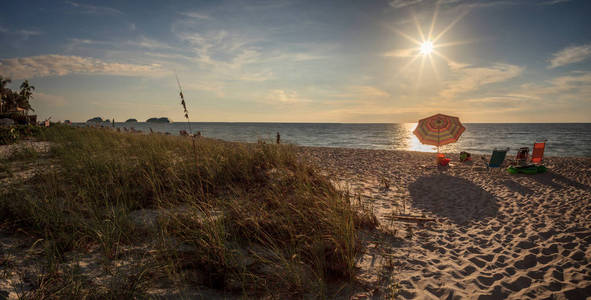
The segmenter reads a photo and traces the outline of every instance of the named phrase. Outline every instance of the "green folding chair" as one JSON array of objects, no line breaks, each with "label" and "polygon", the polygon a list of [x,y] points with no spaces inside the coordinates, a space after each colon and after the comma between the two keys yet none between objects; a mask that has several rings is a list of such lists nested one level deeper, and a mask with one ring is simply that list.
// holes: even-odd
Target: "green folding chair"
[{"label": "green folding chair", "polygon": [[505,159],[506,155],[509,150],[509,148],[507,148],[503,150],[500,150],[494,149],[489,162],[485,162],[487,169],[496,168],[500,168],[502,165]]}]

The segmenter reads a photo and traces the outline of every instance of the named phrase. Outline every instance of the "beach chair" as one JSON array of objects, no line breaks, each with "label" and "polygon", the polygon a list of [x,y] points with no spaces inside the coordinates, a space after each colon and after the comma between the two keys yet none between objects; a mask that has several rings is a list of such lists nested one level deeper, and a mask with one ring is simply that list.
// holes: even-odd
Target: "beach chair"
[{"label": "beach chair", "polygon": [[494,149],[489,162],[487,164],[486,160],[485,163],[487,167],[487,169],[496,168],[500,168],[504,161],[507,153],[509,150],[509,148],[505,148],[507,149],[501,150]]},{"label": "beach chair", "polygon": [[523,147],[518,150],[515,160],[516,165],[520,166],[524,166],[527,165],[527,162],[529,154],[529,148],[527,147]]},{"label": "beach chair", "polygon": [[542,142],[538,142],[534,143],[533,151],[532,152],[531,163],[536,164],[541,164],[543,160],[543,156],[545,148],[545,145],[546,141]]}]

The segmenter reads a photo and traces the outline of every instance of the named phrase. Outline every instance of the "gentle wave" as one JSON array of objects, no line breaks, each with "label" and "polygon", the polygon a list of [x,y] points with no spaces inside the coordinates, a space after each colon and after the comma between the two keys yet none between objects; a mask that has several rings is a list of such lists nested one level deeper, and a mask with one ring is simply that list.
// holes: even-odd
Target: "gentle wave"
[{"label": "gentle wave", "polygon": [[[211,123],[191,122],[191,128],[194,133],[200,131],[203,136],[232,141],[255,142],[259,140],[275,140],[278,131],[283,143],[291,143],[304,146],[356,148],[436,152],[436,147],[421,144],[412,133],[417,123],[383,124],[308,123]],[[511,124],[497,123],[491,124],[469,123],[464,125],[466,130],[457,142],[441,147],[440,151],[451,153],[466,151],[473,153],[488,154],[495,148],[509,148],[516,151],[520,147],[532,148],[534,141],[547,140],[546,156],[578,156],[591,157],[591,123],[561,123],[557,124],[543,123],[528,124],[524,123]],[[167,124],[143,123],[116,123],[115,126],[120,128],[124,127],[149,132],[150,128],[156,132],[167,132],[178,136],[180,130],[188,130],[187,123],[179,122]]]}]

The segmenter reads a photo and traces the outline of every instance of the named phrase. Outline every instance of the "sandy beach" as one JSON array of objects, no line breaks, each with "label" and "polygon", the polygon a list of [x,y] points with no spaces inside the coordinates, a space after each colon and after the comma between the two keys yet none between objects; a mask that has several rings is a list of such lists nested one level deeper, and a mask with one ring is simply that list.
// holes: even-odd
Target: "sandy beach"
[{"label": "sandy beach", "polygon": [[[467,298],[490,299],[533,299],[543,298],[564,299],[587,299],[591,294],[591,159],[587,158],[569,158],[549,157],[544,160],[550,172],[534,175],[510,175],[503,170],[487,171],[478,155],[471,164],[459,163],[457,155],[450,155],[453,159],[450,167],[436,167],[433,153],[326,148],[301,148],[303,157],[316,165],[337,184],[350,190],[373,208],[380,222],[379,229],[364,237],[365,254],[357,261],[360,272],[357,277],[366,291],[358,293],[352,298],[380,298],[384,295],[395,294],[404,299],[446,299]],[[401,222],[391,217],[405,212],[436,219],[423,225],[414,222]]]},{"label": "sandy beach", "polygon": [[[340,189],[350,191],[356,200],[371,208],[379,220],[378,229],[360,232],[363,254],[359,256],[356,266],[358,270],[352,285],[334,293],[340,299],[380,299],[393,297],[401,299],[534,299],[542,298],[565,299],[590,299],[591,293],[591,158],[546,157],[545,162],[549,172],[533,175],[511,175],[503,170],[487,170],[480,156],[474,156],[472,163],[459,163],[457,154],[451,154],[452,161],[449,167],[436,167],[433,153],[335,148],[297,147],[299,159],[314,165]],[[23,267],[35,259],[22,250],[20,244],[27,244],[26,239],[5,235],[1,240],[6,252],[15,256],[11,260],[15,267]],[[404,221],[395,217],[409,213],[431,221],[424,222]],[[165,289],[164,295],[175,295],[176,291]],[[7,291],[12,290],[4,281],[0,286]],[[210,296],[225,298],[228,294],[218,295],[214,292]],[[204,295],[204,290],[194,294],[197,298]],[[9,151],[11,146],[3,146],[1,151]]]},{"label": "sandy beach", "polygon": [[129,1],[4,1],[0,16],[0,299],[501,299],[591,299],[591,0],[396,0],[374,1],[141,1],[141,6]]}]

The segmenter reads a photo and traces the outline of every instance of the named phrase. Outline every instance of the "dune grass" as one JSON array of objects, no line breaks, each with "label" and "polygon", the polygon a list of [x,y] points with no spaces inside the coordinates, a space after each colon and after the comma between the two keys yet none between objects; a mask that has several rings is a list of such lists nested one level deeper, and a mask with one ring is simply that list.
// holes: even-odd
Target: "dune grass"
[{"label": "dune grass", "polygon": [[[0,198],[0,218],[4,229],[18,229],[41,238],[47,258],[46,273],[64,274],[61,264],[66,253],[97,247],[107,260],[119,259],[131,246],[144,245],[144,253],[150,253],[149,264],[127,275],[122,292],[147,292],[149,280],[179,282],[193,286],[204,286],[226,292],[248,295],[304,295],[325,296],[327,281],[351,279],[355,271],[355,260],[360,248],[356,233],[361,226],[375,226],[375,217],[352,204],[349,196],[336,190],[329,181],[298,160],[293,146],[262,143],[253,144],[231,143],[202,138],[196,139],[194,148],[190,139],[156,134],[150,135],[128,134],[102,129],[53,126],[41,133],[41,138],[52,142],[51,159],[56,161],[57,167],[39,171],[37,175],[23,183],[13,185]],[[70,277],[61,292],[88,287]],[[154,224],[134,218],[139,212],[156,216]],[[48,290],[49,295],[59,295]]]}]

